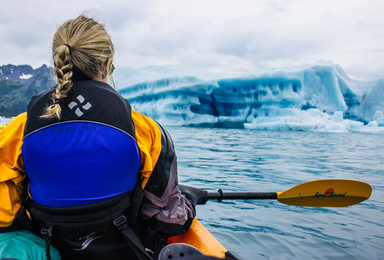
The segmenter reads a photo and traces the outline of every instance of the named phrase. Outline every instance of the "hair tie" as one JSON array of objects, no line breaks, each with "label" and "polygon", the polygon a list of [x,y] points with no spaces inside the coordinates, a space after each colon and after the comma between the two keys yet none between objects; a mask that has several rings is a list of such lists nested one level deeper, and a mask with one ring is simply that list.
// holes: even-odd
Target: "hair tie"
[{"label": "hair tie", "polygon": [[70,52],[71,50],[71,46],[68,44],[65,43],[61,45],[66,45],[69,49]]},{"label": "hair tie", "polygon": [[60,99],[56,98],[55,97],[53,104],[55,105],[56,104],[60,104]]}]

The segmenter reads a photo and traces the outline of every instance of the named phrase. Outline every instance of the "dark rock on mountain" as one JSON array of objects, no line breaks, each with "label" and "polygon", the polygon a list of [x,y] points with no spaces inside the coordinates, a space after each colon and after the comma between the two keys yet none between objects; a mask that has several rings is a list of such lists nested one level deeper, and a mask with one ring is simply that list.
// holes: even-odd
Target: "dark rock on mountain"
[{"label": "dark rock on mountain", "polygon": [[15,116],[26,111],[31,97],[54,86],[55,82],[52,72],[52,69],[44,65],[39,68],[35,69],[28,65],[21,65],[17,66],[9,64],[10,65],[4,65],[0,67],[0,116]]}]

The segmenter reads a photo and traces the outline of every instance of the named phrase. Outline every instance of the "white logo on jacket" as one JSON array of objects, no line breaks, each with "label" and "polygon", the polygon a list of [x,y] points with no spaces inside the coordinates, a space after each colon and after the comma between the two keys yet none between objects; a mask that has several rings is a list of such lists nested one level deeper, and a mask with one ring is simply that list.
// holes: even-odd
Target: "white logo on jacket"
[{"label": "white logo on jacket", "polygon": [[79,238],[79,240],[85,239],[85,240],[82,244],[82,248],[78,249],[72,249],[76,251],[81,251],[85,249],[89,246],[90,243],[99,238],[104,237],[104,235],[96,237],[93,237],[94,233],[93,231],[92,233],[83,237]]},{"label": "white logo on jacket", "polygon": [[80,117],[84,114],[81,108],[85,109],[83,110],[88,110],[93,106],[88,102],[84,105],[80,107],[81,104],[85,101],[85,99],[82,95],[78,95],[80,96],[77,96],[78,101],[80,101],[80,105],[75,101],[72,101],[68,106],[71,110],[77,106],[80,106],[78,107],[76,108],[75,113],[78,117]]}]

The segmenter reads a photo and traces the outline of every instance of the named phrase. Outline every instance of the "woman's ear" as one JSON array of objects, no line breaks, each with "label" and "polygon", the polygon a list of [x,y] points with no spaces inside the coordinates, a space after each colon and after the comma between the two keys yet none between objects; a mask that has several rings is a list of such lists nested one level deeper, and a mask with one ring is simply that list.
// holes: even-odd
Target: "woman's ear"
[{"label": "woman's ear", "polygon": [[109,66],[110,66],[109,62],[105,65],[107,66],[104,66],[101,72],[102,72],[102,81],[108,81],[109,72],[110,68]]},{"label": "woman's ear", "polygon": [[110,76],[112,71],[112,66],[114,70],[114,68],[113,63],[112,65],[113,59],[111,59],[107,62],[106,66],[104,66],[101,72],[101,81],[108,83],[108,76]]}]

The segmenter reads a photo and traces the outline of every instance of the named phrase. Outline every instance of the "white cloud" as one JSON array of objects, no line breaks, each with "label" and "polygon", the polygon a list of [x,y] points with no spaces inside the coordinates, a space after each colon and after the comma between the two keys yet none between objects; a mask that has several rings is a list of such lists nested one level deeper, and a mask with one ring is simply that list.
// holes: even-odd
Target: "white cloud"
[{"label": "white cloud", "polygon": [[54,32],[61,23],[86,11],[95,16],[104,23],[114,42],[116,49],[115,63],[117,67],[172,64],[184,65],[212,70],[230,71],[234,70],[245,71],[304,63],[311,63],[318,60],[332,60],[342,66],[351,77],[361,79],[375,79],[384,76],[384,34],[382,30],[384,23],[381,12],[384,8],[384,1],[378,0],[364,1],[360,0],[286,1],[282,0],[270,1],[257,1],[253,0],[231,1],[220,0],[188,1],[167,0],[159,1],[138,1],[112,0],[107,2],[81,1],[68,0],[64,3],[55,1],[26,1],[21,0],[6,2],[0,11],[0,26],[1,44],[0,55],[2,63],[27,64],[38,67],[44,63],[51,64],[51,43]]}]

